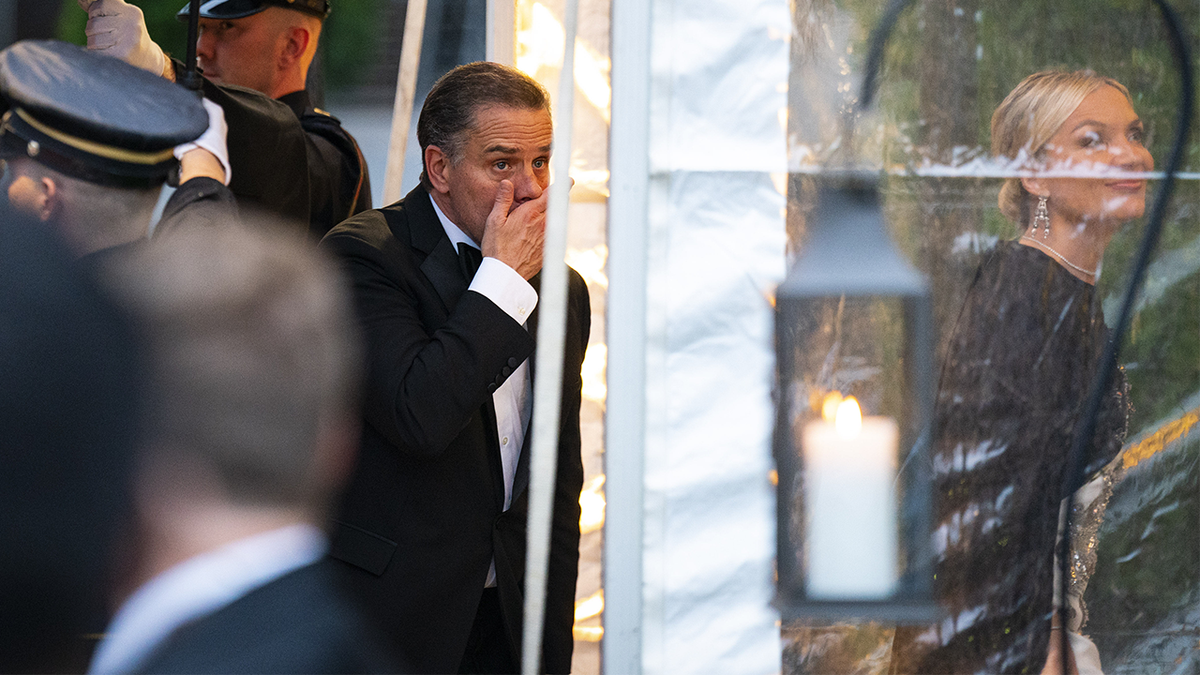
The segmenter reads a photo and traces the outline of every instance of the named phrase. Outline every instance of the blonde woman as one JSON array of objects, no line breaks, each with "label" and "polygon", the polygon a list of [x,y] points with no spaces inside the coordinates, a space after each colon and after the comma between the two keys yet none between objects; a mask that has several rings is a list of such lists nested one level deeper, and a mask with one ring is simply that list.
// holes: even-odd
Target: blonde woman
[{"label": "blonde woman", "polygon": [[[992,151],[1022,174],[1007,180],[1000,193],[1000,209],[1022,231],[1019,239],[1000,243],[977,272],[953,334],[942,371],[936,413],[939,430],[933,450],[935,491],[935,589],[947,616],[937,627],[897,630],[892,671],[901,673],[1060,672],[1060,666],[1054,554],[1060,511],[1060,487],[1071,436],[1108,335],[1094,287],[1106,247],[1123,224],[1142,215],[1146,196],[1145,172],[1154,164],[1143,143],[1143,129],[1125,86],[1089,72],[1046,71],[1026,77],[1001,104],[992,117]],[[1075,515],[1071,609],[1073,672],[1099,672],[1096,648],[1079,633],[1087,618],[1080,598],[1094,562],[1095,531],[1111,490],[1112,474],[1100,472],[1119,452],[1125,435],[1128,407],[1124,377],[1117,372],[1087,456],[1088,476],[1098,476],[1084,491],[1086,499]]]}]

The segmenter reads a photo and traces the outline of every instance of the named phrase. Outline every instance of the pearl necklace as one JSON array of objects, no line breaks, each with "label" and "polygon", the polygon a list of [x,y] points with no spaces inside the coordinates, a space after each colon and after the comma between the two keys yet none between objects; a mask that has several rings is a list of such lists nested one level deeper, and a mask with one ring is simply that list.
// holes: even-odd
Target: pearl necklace
[{"label": "pearl necklace", "polygon": [[1027,235],[1022,235],[1021,239],[1026,240],[1046,249],[1057,256],[1060,260],[1073,269],[1079,272],[1090,276],[1095,277],[1099,269],[1088,270],[1073,263],[1063,255],[1047,244]]}]

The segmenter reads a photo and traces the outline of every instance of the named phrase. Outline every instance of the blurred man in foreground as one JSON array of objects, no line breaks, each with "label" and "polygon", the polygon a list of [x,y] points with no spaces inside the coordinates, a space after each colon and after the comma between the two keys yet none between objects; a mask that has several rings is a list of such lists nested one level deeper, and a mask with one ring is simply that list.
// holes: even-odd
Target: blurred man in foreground
[{"label": "blurred man in foreground", "polygon": [[129,510],[133,453],[138,437],[142,383],[140,356],[131,326],[89,276],[72,262],[72,256],[51,230],[10,212],[0,198],[0,543],[0,673],[82,672],[94,642],[84,637],[102,629],[105,619],[105,591],[114,576],[113,561],[121,526]]},{"label": "blurred man in foreground", "polygon": [[355,397],[359,355],[346,295],[332,266],[296,236],[284,236],[270,227],[190,227],[184,226],[113,262],[113,286],[136,318],[148,342],[151,372],[146,433],[136,478],[133,566],[127,597],[97,649],[89,673],[349,673],[396,672],[353,607],[339,593],[323,561],[325,510],[352,462],[356,426]]},{"label": "blurred man in foreground", "polygon": [[[366,164],[355,140],[332,115],[313,107],[305,87],[308,72],[316,54],[323,21],[330,11],[328,0],[206,0],[200,6],[200,35],[197,45],[198,64],[207,80],[223,87],[231,85],[255,90],[286,105],[299,121],[306,136],[308,215],[311,235],[318,238],[342,219],[371,207],[369,177]],[[182,64],[171,61],[149,37],[141,10],[123,0],[78,0],[89,15],[87,30],[89,48],[110,55],[173,80]],[[243,148],[247,158],[276,152],[269,140],[247,136],[234,142],[235,148],[235,166],[241,163]],[[224,106],[231,118],[239,117],[229,106],[242,104],[221,99],[205,91]],[[295,170],[281,161],[277,173]],[[186,20],[187,5],[178,15]],[[232,118],[230,126],[240,126]]]}]

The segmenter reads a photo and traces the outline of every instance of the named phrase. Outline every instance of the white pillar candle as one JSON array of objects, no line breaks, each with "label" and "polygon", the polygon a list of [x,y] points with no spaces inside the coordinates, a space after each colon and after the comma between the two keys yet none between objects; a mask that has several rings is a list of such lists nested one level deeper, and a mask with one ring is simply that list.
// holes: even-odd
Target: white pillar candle
[{"label": "white pillar candle", "polygon": [[883,417],[863,417],[859,426],[854,418],[861,415],[853,398],[848,398],[839,406],[837,422],[815,421],[804,425],[802,437],[807,538],[807,596],[814,599],[885,599],[894,591],[897,578],[897,525],[894,487],[899,434],[895,420]]}]

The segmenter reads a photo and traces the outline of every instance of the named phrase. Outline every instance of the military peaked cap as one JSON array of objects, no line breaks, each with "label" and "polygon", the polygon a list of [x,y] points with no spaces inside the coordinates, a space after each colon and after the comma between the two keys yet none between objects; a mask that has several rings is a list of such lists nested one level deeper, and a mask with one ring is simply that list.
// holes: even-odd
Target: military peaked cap
[{"label": "military peaked cap", "polygon": [[[200,7],[200,17],[208,19],[233,19],[245,17],[262,11],[269,6],[276,6],[296,10],[323,19],[329,15],[330,9],[328,0],[202,0]],[[190,3],[178,12],[177,17],[181,20],[187,20]]]},{"label": "military peaked cap", "polygon": [[71,44],[55,41],[22,41],[0,52],[0,96],[9,109],[0,120],[0,157],[26,156],[61,173],[91,182],[127,187],[150,186],[162,183],[176,163],[173,147],[198,138],[208,127],[208,115],[196,95],[171,82],[109,56],[100,55]]}]

